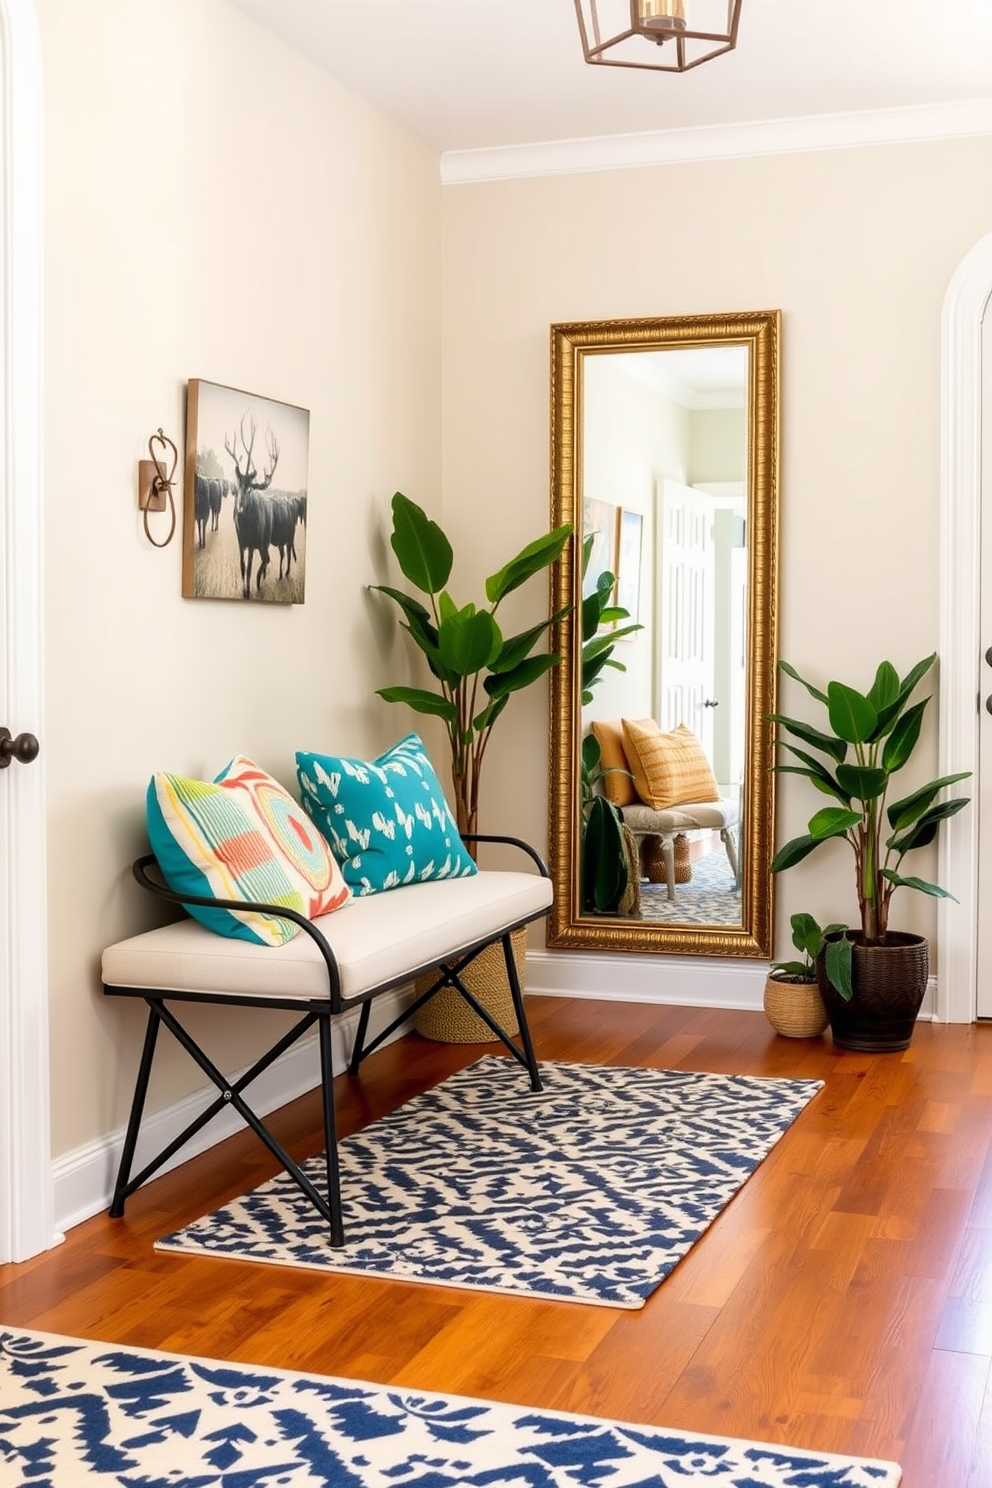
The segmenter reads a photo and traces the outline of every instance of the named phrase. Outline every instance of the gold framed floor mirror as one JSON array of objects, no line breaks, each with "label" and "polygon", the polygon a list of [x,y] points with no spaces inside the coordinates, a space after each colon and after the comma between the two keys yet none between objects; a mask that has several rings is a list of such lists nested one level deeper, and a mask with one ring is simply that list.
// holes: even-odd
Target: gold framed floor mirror
[{"label": "gold framed floor mirror", "polygon": [[[551,327],[551,525],[573,522],[576,535],[552,571],[554,610],[568,612],[555,626],[554,648],[563,658],[551,675],[549,856],[556,890],[547,945],[597,950],[736,957],[770,957],[773,931],[774,739],[777,646],[780,311],[751,312],[556,324]],[[602,839],[588,830],[593,794],[613,796],[623,819],[629,882],[620,903],[598,908],[583,870]],[[584,740],[599,764],[583,780]]]}]

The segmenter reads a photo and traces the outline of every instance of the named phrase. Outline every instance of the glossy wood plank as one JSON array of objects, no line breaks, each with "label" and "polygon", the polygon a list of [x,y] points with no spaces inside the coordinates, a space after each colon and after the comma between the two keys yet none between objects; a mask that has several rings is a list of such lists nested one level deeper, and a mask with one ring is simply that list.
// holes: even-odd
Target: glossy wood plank
[{"label": "glossy wood plank", "polygon": [[[62,1247],[23,1265],[0,1267],[0,1320],[56,1332],[680,1427],[900,1460],[906,1488],[988,1488],[992,1481],[992,1028],[920,1026],[909,1052],[875,1056],[837,1051],[828,1039],[791,1041],[774,1035],[761,1014],[544,998],[530,1000],[532,1025],[540,1058],[822,1080],[823,1088],[732,1203],[639,1312],[158,1253],[153,1240],[271,1176],[273,1159],[246,1131],[135,1194],[120,1222],[100,1215],[73,1230]],[[489,1046],[447,1046],[412,1035],[369,1059],[360,1079],[338,1080],[339,1129],[346,1135],[493,1049]],[[320,1150],[319,1100],[312,1093],[272,1118],[279,1138],[298,1159]]]}]

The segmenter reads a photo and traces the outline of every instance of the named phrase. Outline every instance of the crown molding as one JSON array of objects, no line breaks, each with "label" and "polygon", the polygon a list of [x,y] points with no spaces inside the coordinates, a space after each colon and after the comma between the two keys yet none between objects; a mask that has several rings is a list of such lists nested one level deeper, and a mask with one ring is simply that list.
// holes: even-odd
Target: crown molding
[{"label": "crown molding", "polygon": [[980,136],[992,134],[992,97],[954,103],[772,120],[749,123],[566,140],[516,146],[444,152],[439,159],[443,186],[642,167]]}]

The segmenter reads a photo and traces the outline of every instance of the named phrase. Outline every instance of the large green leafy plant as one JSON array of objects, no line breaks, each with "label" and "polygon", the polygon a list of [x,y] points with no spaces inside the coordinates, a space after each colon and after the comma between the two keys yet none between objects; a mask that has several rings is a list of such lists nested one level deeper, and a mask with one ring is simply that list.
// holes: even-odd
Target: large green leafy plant
[{"label": "large green leafy plant", "polygon": [[484,581],[487,606],[457,605],[447,588],[453,565],[453,549],[443,530],[415,503],[397,491],[392,500],[393,529],[390,542],[405,579],[428,598],[428,604],[389,585],[370,586],[389,597],[402,611],[404,626],[424,656],[437,685],[434,690],[402,686],[380,688],[377,694],[389,702],[404,703],[420,713],[438,716],[445,725],[450,746],[456,820],[461,833],[477,832],[480,778],[490,735],[512,694],[536,682],[562,660],[558,653],[531,654],[549,627],[569,612],[565,608],[528,630],[505,637],[495,615],[505,597],[558,559],[573,529],[569,523],[535,540]]},{"label": "large green leafy plant", "polygon": [[[908,763],[917,745],[929,697],[911,704],[912,693],[937,659],[933,654],[919,662],[901,679],[890,661],[882,661],[867,694],[837,681],[828,682],[825,692],[804,679],[792,666],[780,661],[781,670],[801,684],[826,712],[826,729],[778,713],[770,716],[779,729],[779,742],[798,763],[777,763],[774,770],[803,776],[835,803],[821,808],[810,818],[806,833],[787,842],[774,856],[770,871],[779,873],[798,864],[824,843],[836,838],[845,839],[853,850],[861,937],[866,944],[885,943],[891,898],[897,887],[908,887],[932,896],[951,897],[939,885],[901,873],[902,863],[907,853],[934,843],[940,824],[968,805],[968,797],[939,800],[942,790],[968,777],[969,771],[943,776],[890,803],[891,780]],[[851,965],[852,947],[849,935],[827,941],[824,961],[830,982],[845,999],[852,997]]]}]

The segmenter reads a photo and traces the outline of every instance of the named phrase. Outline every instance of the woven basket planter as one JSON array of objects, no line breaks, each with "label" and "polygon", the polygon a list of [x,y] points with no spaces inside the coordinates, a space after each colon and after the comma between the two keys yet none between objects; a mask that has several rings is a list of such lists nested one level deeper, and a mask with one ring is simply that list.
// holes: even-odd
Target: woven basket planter
[{"label": "woven basket planter", "polygon": [[859,933],[848,931],[847,936],[852,942],[852,980],[854,995],[850,1002],[844,1000],[830,984],[826,975],[823,952],[817,959],[817,969],[820,991],[828,1012],[834,1043],[843,1048],[868,1052],[896,1052],[906,1049],[911,1042],[918,1013],[926,991],[929,971],[928,944],[924,937],[906,932],[888,932],[885,943],[864,944]]},{"label": "woven basket planter", "polygon": [[810,1038],[820,1036],[828,1025],[829,1017],[816,983],[789,981],[772,972],[766,980],[763,1004],[767,1019],[776,1032],[786,1037],[797,1038]]},{"label": "woven basket planter", "polygon": [[[652,884],[666,883],[664,857],[662,847],[662,839],[656,835],[647,835],[642,839],[641,854],[642,872]],[[674,879],[676,883],[688,883],[692,877],[688,838],[682,832],[674,837]]]},{"label": "woven basket planter", "polygon": [[[415,1028],[422,1036],[438,1042],[463,1043],[496,1043],[495,1035],[455,989],[446,986],[415,1014]],[[509,1035],[518,1033],[518,1023],[507,977],[502,942],[496,942],[483,950],[461,976],[465,984]],[[511,933],[512,949],[519,982],[524,985],[527,940],[526,927],[521,927]],[[415,982],[417,994],[425,992],[437,977],[433,974],[426,974]]]}]

